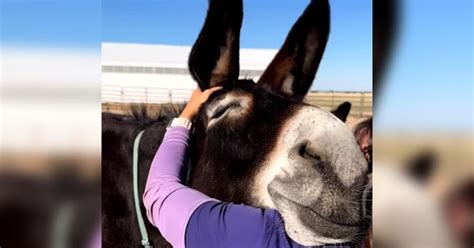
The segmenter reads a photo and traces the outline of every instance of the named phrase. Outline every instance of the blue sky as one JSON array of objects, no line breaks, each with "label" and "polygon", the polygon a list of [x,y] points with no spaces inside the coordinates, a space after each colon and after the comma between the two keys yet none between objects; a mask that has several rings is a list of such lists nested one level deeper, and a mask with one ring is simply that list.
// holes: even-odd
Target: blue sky
[{"label": "blue sky", "polygon": [[14,46],[18,46],[58,48],[94,50],[99,51],[100,47],[101,33],[101,8],[100,1],[92,0],[4,0],[0,0],[1,40],[3,45]]},{"label": "blue sky", "polygon": [[387,78],[385,90],[381,96],[376,114],[376,127],[391,129],[407,128],[415,130],[431,131],[442,130],[473,131],[474,96],[472,71],[473,67],[473,5],[472,0],[415,0],[411,1],[405,0],[402,8],[403,14],[401,19],[399,37],[392,65]]}]

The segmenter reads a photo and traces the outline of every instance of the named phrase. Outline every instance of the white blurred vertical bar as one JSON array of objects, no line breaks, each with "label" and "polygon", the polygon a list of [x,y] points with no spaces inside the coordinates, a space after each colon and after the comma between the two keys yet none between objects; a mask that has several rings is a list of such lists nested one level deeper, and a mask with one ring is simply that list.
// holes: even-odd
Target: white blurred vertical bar
[{"label": "white blurred vertical bar", "polygon": [[[64,49],[5,47],[4,45],[2,55],[2,129],[1,152],[7,158],[23,159],[27,153],[32,158],[58,156],[69,156],[86,158],[99,157],[100,153],[100,55],[97,51]],[[98,163],[93,170],[98,171]],[[34,165],[24,165],[29,167]]]},{"label": "white blurred vertical bar", "polygon": [[63,153],[90,152],[98,153],[100,146],[100,55],[91,51],[77,51],[6,48],[3,52],[2,120],[3,126],[3,133],[2,146],[4,151],[59,152]]}]

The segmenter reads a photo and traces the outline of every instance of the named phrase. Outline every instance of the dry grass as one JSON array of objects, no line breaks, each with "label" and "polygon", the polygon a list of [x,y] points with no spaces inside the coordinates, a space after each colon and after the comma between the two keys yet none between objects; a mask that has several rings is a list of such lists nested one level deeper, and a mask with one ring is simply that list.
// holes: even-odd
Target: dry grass
[{"label": "dry grass", "polygon": [[32,175],[47,175],[56,170],[66,168],[74,170],[79,175],[85,177],[96,177],[100,176],[100,170],[101,162],[100,155],[87,153],[81,154],[80,153],[74,154],[47,153],[33,152],[6,152],[4,151],[0,153],[1,160],[0,163],[0,173],[11,172]]}]

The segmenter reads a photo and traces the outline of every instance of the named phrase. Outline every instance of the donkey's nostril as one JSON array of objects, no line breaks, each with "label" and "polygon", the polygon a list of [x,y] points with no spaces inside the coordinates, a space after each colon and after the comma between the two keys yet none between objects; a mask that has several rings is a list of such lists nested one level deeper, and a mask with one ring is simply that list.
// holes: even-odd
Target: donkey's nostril
[{"label": "donkey's nostril", "polygon": [[306,150],[307,144],[306,142],[305,144],[301,145],[298,152],[301,157],[305,157]]},{"label": "donkey's nostril", "polygon": [[308,143],[304,143],[306,144],[301,145],[298,152],[300,156],[306,159],[321,160],[321,157],[319,155],[312,152],[308,150]]}]

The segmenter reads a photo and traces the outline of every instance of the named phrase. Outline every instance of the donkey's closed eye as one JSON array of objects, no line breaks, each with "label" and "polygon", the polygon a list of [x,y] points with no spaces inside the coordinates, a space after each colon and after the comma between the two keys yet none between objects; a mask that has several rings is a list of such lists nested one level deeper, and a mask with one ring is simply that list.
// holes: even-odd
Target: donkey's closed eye
[{"label": "donkey's closed eye", "polygon": [[217,119],[223,116],[228,110],[236,108],[240,108],[243,106],[237,102],[229,102],[231,103],[221,106],[217,107],[213,112],[213,113],[210,118],[211,119]]},{"label": "donkey's closed eye", "polygon": [[317,154],[308,150],[308,148],[307,144],[305,144],[300,147],[299,151],[298,151],[300,156],[306,159],[309,159],[319,161],[321,160],[321,157]]}]

